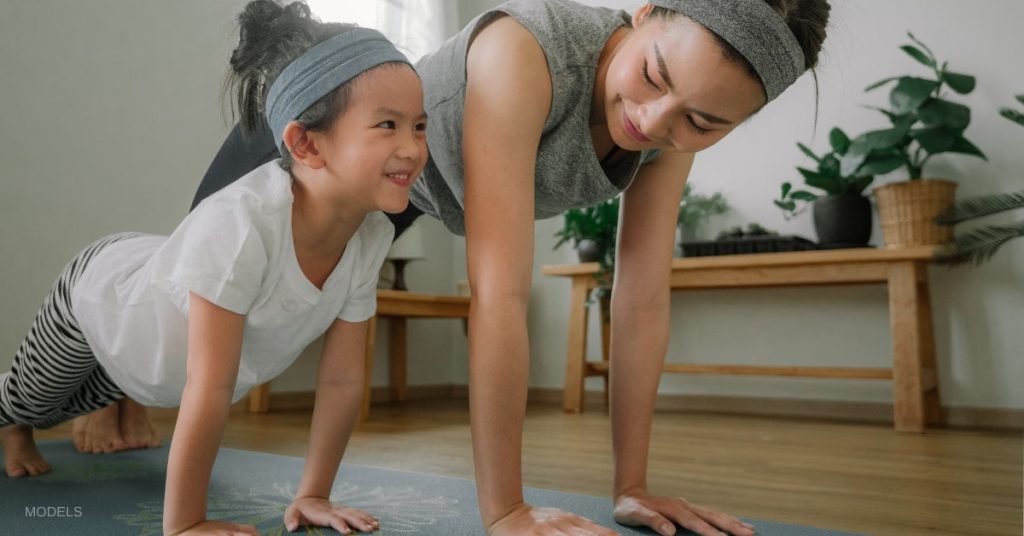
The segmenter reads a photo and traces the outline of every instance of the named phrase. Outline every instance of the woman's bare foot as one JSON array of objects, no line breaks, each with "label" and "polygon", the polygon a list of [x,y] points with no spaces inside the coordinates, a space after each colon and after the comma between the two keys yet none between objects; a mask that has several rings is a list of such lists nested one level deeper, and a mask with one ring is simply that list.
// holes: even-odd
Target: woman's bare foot
[{"label": "woman's bare foot", "polygon": [[128,397],[118,402],[120,421],[120,434],[129,449],[159,447],[161,442],[148,417],[146,408]]},{"label": "woman's bare foot", "polygon": [[0,428],[0,444],[2,444],[5,469],[7,476],[16,478],[20,477],[41,475],[50,471],[51,467],[41,455],[34,441],[32,427],[12,425]]},{"label": "woman's bare foot", "polygon": [[127,445],[121,435],[120,426],[120,412],[118,403],[113,403],[101,409],[74,419],[72,428],[74,442],[77,449],[82,452],[93,453],[108,453],[128,449]]}]

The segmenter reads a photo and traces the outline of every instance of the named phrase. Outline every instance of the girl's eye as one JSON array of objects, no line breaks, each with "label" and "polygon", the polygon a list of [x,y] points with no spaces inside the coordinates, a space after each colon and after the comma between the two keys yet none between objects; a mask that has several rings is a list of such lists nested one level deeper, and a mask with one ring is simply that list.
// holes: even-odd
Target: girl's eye
[{"label": "girl's eye", "polygon": [[643,77],[647,85],[651,86],[653,88],[657,88],[657,86],[649,75],[648,64],[646,61],[641,71]]},{"label": "girl's eye", "polygon": [[704,129],[697,125],[691,117],[687,116],[687,119],[691,126],[696,132],[699,135],[704,135],[708,133],[708,129]]},{"label": "girl's eye", "polygon": [[385,121],[378,124],[377,126],[389,129],[393,129],[397,126],[396,125],[394,121],[388,120],[390,121]]},{"label": "girl's eye", "polygon": [[427,127],[427,123],[420,123],[416,124],[415,129],[416,131],[421,132],[426,131]]}]

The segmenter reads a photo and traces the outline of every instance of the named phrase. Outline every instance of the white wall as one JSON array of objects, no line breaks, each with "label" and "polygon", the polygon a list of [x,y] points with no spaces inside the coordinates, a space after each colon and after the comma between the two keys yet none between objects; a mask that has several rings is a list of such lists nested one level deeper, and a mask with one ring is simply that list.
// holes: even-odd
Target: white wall
[{"label": "white wall", "polygon": [[[1019,21],[1024,19],[1024,3],[1014,0],[967,2],[960,0],[901,0],[884,3],[846,0],[833,2],[831,27],[818,74],[820,84],[818,122],[815,132],[813,82],[808,76],[722,142],[698,156],[690,180],[701,191],[722,190],[734,208],[728,216],[714,220],[710,230],[756,221],[784,233],[815,237],[808,214],[788,223],[771,203],[784,180],[797,181],[795,166],[807,164],[795,145],[800,140],[818,150],[827,147],[827,131],[838,124],[850,133],[884,127],[884,118],[861,105],[884,103],[885,92],[862,94],[862,87],[890,75],[927,74],[899,50],[910,30],[956,70],[978,76],[978,90],[961,100],[973,109],[973,123],[966,134],[989,156],[989,163],[967,157],[937,156],[928,169],[933,176],[958,180],[961,197],[1020,188],[1024,172],[1024,129],[996,115],[999,107],[1014,104],[1013,94],[1024,93],[1024,70],[1016,53],[1024,48]],[[676,292],[674,296],[669,360],[714,363],[879,367],[891,364],[887,294],[882,286]],[[937,353],[943,404],[956,407],[1024,408],[1024,391],[1017,385],[1024,374],[1022,319],[1024,305],[1024,240],[1006,246],[991,262],[979,268],[930,268]],[[570,261],[566,251],[550,251],[560,218],[538,222],[534,283],[529,320],[531,339],[531,387],[559,388],[563,385],[566,343],[568,280],[541,276],[540,265]],[[892,402],[890,382],[664,375],[659,392],[666,393]],[[583,3],[633,10],[642,3],[635,0],[587,0]],[[595,323],[588,346],[594,360],[599,348]],[[590,379],[587,388],[600,389],[600,380]],[[464,278],[464,257],[455,263]],[[876,227],[873,243],[881,242],[881,233]],[[495,4],[481,0],[479,10]],[[464,367],[454,373],[465,380]],[[880,182],[903,178],[895,174]]]},{"label": "white wall", "polygon": [[[0,368],[7,368],[39,304],[64,262],[88,241],[111,231],[169,232],[186,211],[197,183],[228,129],[218,98],[227,57],[236,39],[232,18],[242,2],[236,0],[129,3],[119,1],[15,0],[0,19],[0,159],[4,175],[0,187]],[[991,157],[988,163],[965,157],[936,158],[933,175],[958,179],[962,196],[1019,188],[1024,174],[1024,130],[997,116],[997,109],[1024,91],[1024,70],[1015,54],[1024,47],[1018,24],[1024,17],[1024,4],[1017,1],[903,0],[885,3],[844,0],[834,2],[833,22],[821,69],[818,129],[814,137],[814,91],[807,78],[716,147],[699,156],[691,178],[701,191],[723,190],[736,210],[714,226],[757,221],[783,232],[814,236],[808,219],[786,223],[771,203],[780,182],[796,178],[794,166],[803,163],[796,140],[824,148],[828,129],[837,124],[854,132],[881,125],[879,118],[859,105],[879,102],[883,95],[863,95],[860,88],[884,76],[914,72],[917,66],[896,49],[910,29],[956,69],[977,75],[980,88],[965,100],[975,115],[967,135]],[[670,356],[711,362],[886,366],[889,354],[887,303],[882,287],[677,292],[674,299]],[[982,268],[931,269],[937,349],[944,403],[955,406],[1024,408],[1024,392],[1015,385],[1024,375],[1021,322],[1024,244],[1018,241]],[[559,388],[564,380],[568,281],[540,276],[540,265],[569,262],[569,252],[550,250],[559,218],[538,222],[535,281],[530,311],[531,386]],[[685,377],[665,376],[661,392],[889,401],[889,383],[747,378]],[[410,384],[466,383],[465,341],[457,321],[431,320],[410,322]],[[423,219],[431,258],[407,267],[412,289],[452,293],[456,279],[465,278],[464,241],[448,236],[437,222]],[[275,390],[307,389],[315,358],[307,356],[275,383]],[[459,0],[461,23],[496,3],[492,0]],[[385,382],[386,329],[379,330],[375,385]],[[630,8],[639,2],[607,0],[601,4]]]},{"label": "white wall", "polygon": [[[107,233],[130,230],[168,234],[186,213],[197,184],[230,128],[228,115],[221,110],[220,91],[230,52],[238,41],[234,18],[245,2],[241,0],[182,0],[171,2],[126,2],[118,0],[18,0],[7,3],[0,21],[0,170],[0,314],[0,370],[7,370],[41,302],[66,261],[89,242]],[[458,340],[427,320],[410,324],[409,342],[421,359],[409,363],[413,383],[450,383],[450,347]],[[427,248],[435,257],[409,265],[409,285],[418,290],[452,293],[451,240],[440,224],[423,219]],[[308,390],[316,361],[315,347],[274,383],[274,390]],[[375,384],[386,381],[386,327],[379,331]]]}]

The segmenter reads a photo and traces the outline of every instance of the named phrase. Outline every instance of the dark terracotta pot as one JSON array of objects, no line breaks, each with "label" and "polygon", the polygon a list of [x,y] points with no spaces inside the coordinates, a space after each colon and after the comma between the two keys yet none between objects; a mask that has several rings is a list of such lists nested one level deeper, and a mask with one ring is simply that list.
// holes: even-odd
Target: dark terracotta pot
[{"label": "dark terracotta pot", "polygon": [[855,194],[842,194],[819,198],[813,203],[813,218],[819,244],[825,247],[857,247],[866,246],[871,238],[872,224],[872,210],[870,202],[866,197]]},{"label": "dark terracotta pot", "polygon": [[580,263],[593,262],[599,262],[601,255],[601,249],[598,243],[592,240],[584,239],[577,244],[576,249],[579,260]]}]

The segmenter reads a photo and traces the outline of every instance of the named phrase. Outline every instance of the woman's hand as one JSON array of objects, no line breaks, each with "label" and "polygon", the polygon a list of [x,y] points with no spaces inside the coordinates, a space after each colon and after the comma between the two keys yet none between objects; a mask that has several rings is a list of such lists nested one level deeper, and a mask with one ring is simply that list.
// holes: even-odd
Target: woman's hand
[{"label": "woman's hand", "polygon": [[325,498],[311,497],[295,498],[284,514],[284,523],[289,532],[294,531],[300,526],[315,526],[330,527],[344,534],[351,534],[353,529],[363,532],[371,532],[379,528],[379,520],[366,512],[356,509],[333,504]]},{"label": "woman's hand", "polygon": [[259,533],[254,526],[220,521],[215,521],[205,520],[183,531],[174,534],[173,536],[259,536]]},{"label": "woman's hand", "polygon": [[653,496],[641,491],[620,494],[615,500],[614,515],[616,521],[627,526],[648,526],[663,536],[671,536],[675,534],[677,524],[702,536],[721,536],[726,532],[735,536],[751,536],[755,534],[754,527],[734,517],[694,505],[681,498]]},{"label": "woman's hand", "polygon": [[575,536],[614,536],[617,532],[600,526],[580,516],[554,508],[536,508],[524,503],[522,503],[493,523],[487,530],[488,536],[553,535],[571,534]]}]

